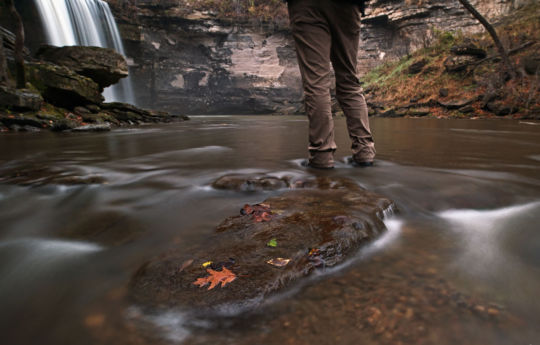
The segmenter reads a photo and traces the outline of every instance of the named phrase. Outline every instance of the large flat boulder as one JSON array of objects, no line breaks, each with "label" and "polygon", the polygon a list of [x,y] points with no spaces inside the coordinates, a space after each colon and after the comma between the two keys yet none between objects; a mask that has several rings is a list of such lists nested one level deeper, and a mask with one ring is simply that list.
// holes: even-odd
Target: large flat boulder
[{"label": "large flat boulder", "polygon": [[30,63],[26,64],[27,80],[39,90],[46,101],[55,105],[70,108],[78,105],[91,104],[97,104],[102,103],[103,99],[99,85],[89,78],[74,72],[68,68],[45,62],[39,62],[35,63]]},{"label": "large flat boulder", "polygon": [[77,46],[69,46],[59,47],[44,45],[36,52],[36,57],[42,60],[66,67],[78,73],[91,79],[98,84],[101,89],[116,83],[121,79],[128,76],[128,68],[127,63],[124,57],[113,49],[97,47]]},{"label": "large flat boulder", "polygon": [[143,265],[133,277],[130,286],[130,295],[137,304],[154,307],[181,307],[198,311],[207,311],[233,305],[254,306],[271,294],[286,288],[319,268],[334,266],[342,262],[356,252],[359,247],[376,239],[386,230],[383,220],[385,211],[393,208],[393,201],[363,189],[351,180],[341,179],[318,178],[303,185],[311,188],[292,189],[280,195],[268,198],[261,204],[244,206],[239,214],[229,217],[216,227],[216,232],[210,238],[189,250],[165,252]]}]

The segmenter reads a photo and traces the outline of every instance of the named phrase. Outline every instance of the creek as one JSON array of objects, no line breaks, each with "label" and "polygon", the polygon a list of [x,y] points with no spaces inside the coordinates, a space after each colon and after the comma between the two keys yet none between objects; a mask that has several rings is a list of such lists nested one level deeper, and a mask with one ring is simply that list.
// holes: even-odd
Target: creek
[{"label": "creek", "polygon": [[[306,154],[307,122],[304,117],[252,116],[200,116],[181,123],[123,128],[107,133],[8,133],[0,136],[0,329],[3,344],[280,344],[533,344],[540,342],[540,298],[540,155],[540,123],[499,120],[371,119],[378,155],[374,168],[352,168],[343,162],[350,146],[343,117],[336,119],[337,165],[333,171],[306,170],[299,164]],[[185,250],[195,243],[202,243],[224,218],[236,214],[245,203],[256,203],[283,191],[249,192],[217,191],[209,185],[224,174],[245,172],[297,177],[319,175],[351,178],[363,187],[395,200],[399,211],[385,221],[389,231],[377,241],[361,249],[355,257],[339,267],[326,270],[271,298],[253,312],[232,308],[227,315],[194,318],[181,310],[149,310],[132,303],[126,295],[130,278],[144,262],[167,249]]]}]

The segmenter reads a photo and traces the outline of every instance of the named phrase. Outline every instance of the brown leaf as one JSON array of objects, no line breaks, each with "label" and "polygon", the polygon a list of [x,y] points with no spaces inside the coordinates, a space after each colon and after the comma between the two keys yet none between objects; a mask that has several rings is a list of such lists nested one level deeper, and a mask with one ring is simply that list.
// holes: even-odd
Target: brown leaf
[{"label": "brown leaf", "polygon": [[178,272],[181,272],[192,264],[195,261],[192,259],[190,259],[186,261],[180,266],[182,267],[180,267]]},{"label": "brown leaf", "polygon": [[235,280],[237,276],[233,272],[224,267],[223,267],[221,271],[216,271],[212,269],[207,269],[207,272],[211,275],[201,278],[199,278],[192,284],[202,287],[210,283],[208,290],[212,289],[220,283],[222,288],[227,284]]},{"label": "brown leaf", "polygon": [[286,266],[291,260],[292,259],[277,258],[273,258],[275,259],[268,260],[267,263],[276,267],[281,267],[279,268]]}]

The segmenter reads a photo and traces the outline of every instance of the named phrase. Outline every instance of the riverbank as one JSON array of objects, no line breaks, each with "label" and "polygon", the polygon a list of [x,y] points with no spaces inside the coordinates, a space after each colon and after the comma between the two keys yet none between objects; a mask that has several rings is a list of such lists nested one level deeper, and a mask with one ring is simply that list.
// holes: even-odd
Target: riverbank
[{"label": "riverbank", "polygon": [[422,49],[395,62],[385,64],[373,70],[363,78],[366,96],[370,107],[371,115],[384,117],[425,116],[437,118],[487,118],[502,117],[522,119],[540,119],[540,44],[540,5],[536,3],[524,7],[514,12],[509,16],[498,21],[495,26],[503,43],[507,47],[518,75],[510,80],[501,80],[501,64],[492,40],[487,34],[467,35],[439,31],[437,43],[427,48]]},{"label": "riverbank", "polygon": [[166,123],[189,120],[189,117],[182,115],[172,115],[165,112],[140,109],[130,104],[114,102],[112,103],[104,103],[97,105],[78,106],[71,110],[44,103],[38,111],[19,112],[7,109],[0,110],[0,132],[34,132],[44,130],[56,131],[89,132],[108,131],[115,128],[153,123]]}]

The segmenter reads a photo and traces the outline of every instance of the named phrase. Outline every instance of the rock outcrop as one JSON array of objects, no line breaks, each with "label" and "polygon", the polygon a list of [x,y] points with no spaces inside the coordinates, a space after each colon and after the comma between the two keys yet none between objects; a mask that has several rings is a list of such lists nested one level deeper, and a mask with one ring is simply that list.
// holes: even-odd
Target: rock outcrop
[{"label": "rock outcrop", "polygon": [[[131,283],[130,293],[133,300],[140,304],[157,307],[179,306],[200,311],[221,308],[232,304],[250,307],[259,303],[269,295],[283,289],[320,268],[334,266],[344,261],[361,246],[372,241],[383,233],[386,229],[382,219],[385,212],[393,207],[392,201],[362,189],[351,180],[319,178],[304,184],[311,189],[295,189],[265,200],[263,204],[244,206],[240,214],[226,219],[216,228],[216,233],[203,244],[182,253],[174,251],[160,255],[143,265],[135,274]],[[205,285],[208,273],[214,274],[228,275],[222,279],[229,285],[199,287],[195,282]],[[253,179],[250,175],[245,180]]]},{"label": "rock outcrop", "polygon": [[[136,87],[135,92],[142,106],[154,106],[160,109],[176,112],[182,109],[189,113],[288,113],[301,111],[301,85],[293,43],[286,25],[263,24],[220,18],[218,12],[207,11],[181,1],[165,1],[147,0],[137,2],[109,0],[118,22],[131,64],[130,68]],[[454,31],[473,32],[481,30],[480,26],[457,1],[451,2],[440,0],[420,1],[372,0],[369,4],[363,25],[359,56],[359,70],[362,75],[386,61],[397,59],[429,44],[443,31]],[[484,14],[492,21],[529,1],[488,0],[471,1]]]},{"label": "rock outcrop", "polygon": [[94,47],[71,46],[59,47],[44,45],[36,53],[36,58],[59,65],[66,67],[80,75],[90,78],[99,85],[101,92],[106,87],[117,83],[120,79],[128,76],[128,68],[127,63],[124,57],[113,49]]},{"label": "rock outcrop", "polygon": [[27,84],[26,89],[15,89],[13,79],[13,34],[0,26],[0,34],[3,39],[3,55],[11,72],[7,74],[7,79],[0,86],[0,132],[9,131],[37,131],[44,129],[59,131],[71,130],[75,132],[98,132],[110,130],[112,126],[135,125],[145,123],[166,122],[187,120],[187,117],[180,115],[171,115],[165,112],[144,110],[129,104],[119,103],[103,103],[102,89],[128,75],[127,64],[124,57],[110,49],[95,47],[82,47],[78,46],[64,47],[43,46],[38,53],[39,60],[26,56],[25,69]]},{"label": "rock outcrop", "polygon": [[39,62],[26,64],[27,80],[39,90],[46,101],[52,104],[63,107],[71,108],[77,105],[96,104],[103,102],[103,99],[99,85],[89,78],[79,74],[68,68],[49,63]]}]

